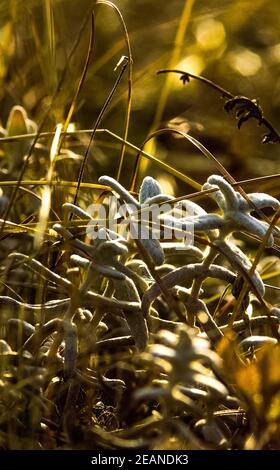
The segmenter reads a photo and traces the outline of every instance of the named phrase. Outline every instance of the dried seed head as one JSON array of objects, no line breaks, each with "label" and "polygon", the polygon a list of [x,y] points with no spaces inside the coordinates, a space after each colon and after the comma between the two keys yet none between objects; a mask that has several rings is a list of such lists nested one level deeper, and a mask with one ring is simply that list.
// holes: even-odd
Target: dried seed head
[{"label": "dried seed head", "polygon": [[[28,134],[37,132],[37,126],[34,122],[29,119],[25,110],[22,106],[14,106],[11,110],[7,122],[7,136],[14,136]],[[22,163],[24,157],[28,151],[30,144],[30,140],[22,142],[15,142],[7,143],[6,146],[8,154],[8,168],[9,172],[16,170]]]},{"label": "dried seed head", "polygon": [[12,352],[12,348],[10,346],[5,340],[1,339],[0,342],[0,353],[7,353]]}]

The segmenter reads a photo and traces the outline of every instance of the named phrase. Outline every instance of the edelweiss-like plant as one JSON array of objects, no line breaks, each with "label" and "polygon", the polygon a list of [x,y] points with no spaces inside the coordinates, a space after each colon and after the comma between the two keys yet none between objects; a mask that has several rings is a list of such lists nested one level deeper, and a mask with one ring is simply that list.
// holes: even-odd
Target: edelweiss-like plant
[{"label": "edelweiss-like plant", "polygon": [[[110,186],[127,205],[128,209],[130,228],[133,233],[134,238],[137,238],[150,255],[156,266],[162,265],[165,259],[164,250],[168,251],[178,249],[184,249],[183,245],[163,243],[159,242],[159,227],[149,229],[149,215],[155,206],[159,204],[170,202],[175,198],[169,195],[163,194],[159,183],[153,178],[149,176],[144,178],[139,191],[139,202],[118,182],[114,179],[107,176],[99,177],[99,183]],[[169,214],[169,210],[179,212],[182,216],[182,210],[193,215],[194,219],[207,215],[206,211],[192,201],[184,200],[167,208],[168,212],[165,207],[162,215],[158,214],[158,224],[162,223],[173,227],[173,221],[175,221],[174,228],[176,228],[176,222],[181,220]],[[203,257],[202,253],[198,248],[191,246],[187,246],[188,254],[197,258]],[[190,224],[190,229],[193,229],[193,220]],[[180,238],[184,238],[183,231]]]},{"label": "edelweiss-like plant", "polygon": [[[245,232],[258,237],[263,238],[268,230],[269,226],[266,222],[262,221],[251,215],[251,212],[269,207],[276,209],[279,207],[279,201],[272,196],[262,193],[256,193],[248,194],[248,201],[238,192],[234,190],[230,184],[222,177],[217,175],[211,175],[201,189],[205,190],[216,190],[211,194],[224,214],[220,215],[216,214],[207,214],[201,207],[200,214],[197,210],[195,216],[187,217],[176,220],[174,217],[170,218],[174,223],[176,227],[186,230],[204,231],[208,232],[219,228],[219,238],[223,239],[231,233],[236,231]],[[267,246],[273,246],[273,235],[269,235]],[[196,203],[196,208],[199,207]]]},{"label": "edelweiss-like plant", "polygon": [[[213,264],[218,252],[222,253],[234,269],[242,276],[250,273],[253,287],[262,298],[265,293],[265,288],[259,273],[255,270],[251,273],[252,264],[242,250],[229,240],[230,234],[235,231],[242,231],[258,237],[263,237],[270,226],[266,223],[259,220],[250,213],[255,210],[271,207],[275,209],[279,207],[279,202],[274,198],[266,194],[258,193],[248,194],[248,201],[239,193],[234,190],[229,183],[219,176],[213,174],[202,188],[214,190],[213,196],[222,211],[222,215],[216,214],[208,214],[200,206],[189,201],[184,201],[187,208],[192,214],[185,217],[177,218],[168,214],[164,216],[164,222],[171,222],[176,227],[183,231],[201,231],[208,234],[212,243],[212,248],[204,253],[200,263],[190,264],[168,272],[162,277],[162,285],[167,289],[175,289],[179,298],[184,300],[188,313],[189,324],[194,325],[195,319],[201,318],[200,312],[205,313],[205,319],[200,324],[209,337],[214,343],[220,340],[222,336],[222,332],[213,319],[205,303],[199,299],[202,284],[212,277],[221,279],[235,286],[235,277],[232,272]],[[145,292],[142,301],[142,308],[147,316],[152,304],[161,293],[161,287],[156,283]],[[269,247],[273,244],[273,233],[268,240]],[[186,286],[192,288],[184,290]]]},{"label": "edelweiss-like plant", "polygon": [[[252,266],[249,260],[242,250],[226,238],[233,232],[245,232],[257,237],[264,238],[269,227],[269,223],[259,220],[250,213],[256,210],[260,210],[267,207],[275,209],[279,208],[279,201],[272,196],[262,193],[251,193],[247,195],[248,201],[238,192],[234,190],[230,184],[223,178],[217,175],[213,175],[208,178],[207,183],[204,184],[203,189],[217,189],[212,195],[222,211],[224,215],[209,214],[207,219],[217,222],[216,227],[219,231],[219,235],[215,239],[214,243],[231,262],[233,266],[237,269],[241,267],[245,272],[249,272]],[[264,285],[256,270],[251,277],[253,284],[262,297],[265,292]],[[270,234],[267,241],[267,246],[272,246],[274,242],[273,234]]]},{"label": "edelweiss-like plant", "polygon": [[[122,309],[123,314],[129,327],[136,346],[140,349],[144,349],[148,340],[148,332],[146,322],[141,312],[132,311],[128,306],[134,303],[140,304],[140,298],[137,288],[134,283],[133,279],[143,287],[144,280],[141,284],[137,275],[123,265],[119,260],[120,257],[126,257],[128,253],[128,249],[125,245],[125,239],[109,229],[101,228],[96,231],[95,237],[90,245],[76,239],[75,246],[87,256],[71,255],[71,259],[73,263],[86,271],[84,280],[79,290],[81,294],[86,295],[89,290],[93,287],[94,278],[96,273],[103,275],[110,280],[112,288],[112,294],[114,293],[119,302],[127,302],[127,308]],[[63,207],[68,211],[80,216],[90,219],[91,217],[88,213],[83,211],[78,207],[71,204],[67,204]],[[71,241],[71,233],[60,226],[56,224],[53,229]],[[96,314],[93,320],[97,326],[106,311],[100,306],[99,310]],[[96,318],[100,319],[96,322]]]},{"label": "edelweiss-like plant", "polygon": [[[238,192],[234,190],[230,184],[222,177],[217,175],[213,175],[208,178],[202,189],[206,190],[211,189],[218,189],[218,191],[213,192],[212,196],[219,206],[223,213],[223,216],[211,215],[208,216],[209,224],[211,220],[216,222],[216,228],[220,228],[220,238],[223,238],[232,232],[236,231],[245,232],[260,238],[264,237],[269,227],[268,223],[259,220],[250,214],[257,209],[261,209],[269,207],[275,209],[279,209],[279,201],[272,196],[262,193],[251,193],[247,195],[248,201]],[[272,233],[268,239],[267,245],[272,246],[274,241]]]},{"label": "edelweiss-like plant", "polygon": [[[130,229],[132,230],[134,236],[141,242],[142,246],[146,249],[156,265],[161,265],[164,261],[164,252],[158,239],[149,236],[149,228],[142,224],[139,226],[139,216],[142,212],[142,221],[144,214],[148,219],[149,207],[153,204],[165,201],[169,197],[161,194],[161,189],[157,181],[150,177],[145,177],[140,189],[139,198],[139,202],[123,187],[118,182],[112,178],[107,176],[104,176],[98,179],[100,183],[110,186],[126,204],[128,209]],[[136,235],[141,231],[143,236]]]},{"label": "edelweiss-like plant", "polygon": [[170,393],[178,384],[187,387],[196,384],[207,388],[208,392],[212,399],[215,398],[221,399],[226,397],[228,393],[224,385],[206,371],[207,366],[212,371],[218,370],[220,361],[218,357],[214,352],[210,350],[210,345],[207,340],[198,337],[192,332],[185,327],[180,327],[173,333],[162,329],[156,336],[156,343],[149,345],[147,351],[141,355],[144,361],[151,361],[156,363],[156,368],[167,378],[168,375],[168,381],[162,383],[168,386]]},{"label": "edelweiss-like plant", "polygon": [[195,422],[194,429],[200,427],[203,434],[207,435],[205,439],[223,448],[227,448],[228,444],[226,435],[215,420],[209,410],[219,408],[224,409],[228,406],[238,406],[238,401],[229,395],[228,390],[215,373],[221,369],[221,361],[217,354],[210,349],[208,341],[197,336],[190,330],[183,326],[177,328],[175,332],[164,330],[159,331],[153,344],[150,344],[145,352],[141,354],[141,363],[154,371],[150,375],[149,385],[135,392],[131,407],[137,406],[144,401],[157,400],[162,404],[163,398],[167,408],[166,413],[173,415],[175,409],[180,429],[196,441],[195,436],[188,429],[182,418],[192,414]]}]

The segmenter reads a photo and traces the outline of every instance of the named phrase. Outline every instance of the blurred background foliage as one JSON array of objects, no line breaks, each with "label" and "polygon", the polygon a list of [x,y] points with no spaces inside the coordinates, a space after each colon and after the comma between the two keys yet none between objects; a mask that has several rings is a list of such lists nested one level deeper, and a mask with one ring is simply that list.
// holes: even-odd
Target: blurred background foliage
[{"label": "blurred background foliage", "polygon": [[[279,0],[194,0],[156,0],[114,0],[115,5],[121,10],[128,30],[133,59],[132,111],[127,140],[140,147],[150,131],[162,127],[176,127],[188,132],[202,142],[238,180],[277,173],[279,145],[261,145],[262,129],[258,128],[255,121],[246,123],[241,130],[237,129],[234,117],[225,115],[222,98],[215,91],[196,81],[183,85],[179,75],[156,75],[157,71],[170,66],[205,76],[233,93],[259,99],[265,114],[277,128],[280,118],[279,104],[280,32]],[[67,57],[78,35],[89,8],[94,6],[95,16],[94,48],[84,84],[79,94],[72,120],[78,129],[91,128],[118,75],[114,69],[122,55],[127,55],[123,31],[115,11],[104,4],[97,5],[91,0],[0,0],[0,111],[1,125],[5,127],[11,107],[16,104],[24,106],[30,118],[39,122],[66,66],[65,80],[51,111],[45,130],[53,130],[56,124],[65,119],[83,70],[89,42],[90,23],[83,29],[80,42],[72,60],[67,64]],[[212,162],[208,161],[183,139],[166,134],[158,138],[156,146],[148,147],[155,155],[201,183],[215,170]],[[84,180],[96,182],[98,175],[106,173],[116,176],[121,146],[99,134],[91,153]],[[124,131],[124,120],[127,103],[127,71],[100,126],[122,136]],[[127,149],[121,179],[124,184],[129,184],[136,154]],[[163,182],[177,194],[185,194],[190,188],[170,177]],[[149,163],[141,169],[163,179],[160,169]],[[262,189],[279,197],[278,184],[269,182]],[[188,8],[183,34],[178,36],[182,15]],[[166,95],[157,120],[155,117],[164,91]]]}]

